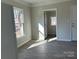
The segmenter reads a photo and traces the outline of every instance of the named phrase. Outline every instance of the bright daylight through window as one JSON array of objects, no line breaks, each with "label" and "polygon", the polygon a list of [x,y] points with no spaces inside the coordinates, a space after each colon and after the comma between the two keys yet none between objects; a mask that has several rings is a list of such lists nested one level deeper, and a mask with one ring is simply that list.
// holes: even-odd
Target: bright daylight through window
[{"label": "bright daylight through window", "polygon": [[24,24],[24,18],[23,9],[17,8],[18,7],[13,7],[14,13],[14,18],[15,24],[16,34],[16,38],[22,37],[24,34],[23,28]]},{"label": "bright daylight through window", "polygon": [[51,25],[54,25],[52,26],[56,25],[56,17],[51,17]]}]

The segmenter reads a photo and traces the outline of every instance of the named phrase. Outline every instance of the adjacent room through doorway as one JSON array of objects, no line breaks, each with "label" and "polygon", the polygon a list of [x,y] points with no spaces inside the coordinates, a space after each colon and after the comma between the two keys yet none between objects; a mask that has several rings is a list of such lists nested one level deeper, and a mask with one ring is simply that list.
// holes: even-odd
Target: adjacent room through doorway
[{"label": "adjacent room through doorway", "polygon": [[57,18],[56,13],[57,15],[56,9],[54,10],[50,10],[44,11],[44,22],[45,34],[45,39],[49,39],[54,38],[56,37],[56,33],[57,23]]}]

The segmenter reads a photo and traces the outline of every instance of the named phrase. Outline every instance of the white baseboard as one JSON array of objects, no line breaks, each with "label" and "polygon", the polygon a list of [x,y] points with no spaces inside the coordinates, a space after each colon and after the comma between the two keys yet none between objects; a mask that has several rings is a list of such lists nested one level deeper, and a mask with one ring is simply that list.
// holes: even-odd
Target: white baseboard
[{"label": "white baseboard", "polygon": [[72,40],[64,39],[57,39],[57,41],[70,41]]}]

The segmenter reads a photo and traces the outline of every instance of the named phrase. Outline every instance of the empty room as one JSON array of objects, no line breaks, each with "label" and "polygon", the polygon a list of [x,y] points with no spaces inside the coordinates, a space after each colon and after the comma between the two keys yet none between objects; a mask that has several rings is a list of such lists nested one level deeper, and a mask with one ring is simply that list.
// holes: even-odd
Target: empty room
[{"label": "empty room", "polygon": [[77,1],[75,0],[1,0],[1,59],[77,59]]}]

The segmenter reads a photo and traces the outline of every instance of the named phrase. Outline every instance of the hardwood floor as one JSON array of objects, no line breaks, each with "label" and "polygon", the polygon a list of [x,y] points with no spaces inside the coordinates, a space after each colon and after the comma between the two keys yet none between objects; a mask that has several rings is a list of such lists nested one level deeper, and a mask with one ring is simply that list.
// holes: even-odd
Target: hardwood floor
[{"label": "hardwood floor", "polygon": [[28,49],[28,47],[29,47],[36,42],[33,40],[29,42],[23,46],[18,49],[18,59],[77,59],[77,43],[75,42],[66,42],[62,41],[64,42],[60,41],[50,41],[52,42],[45,41],[45,43],[38,45],[34,47]]}]

